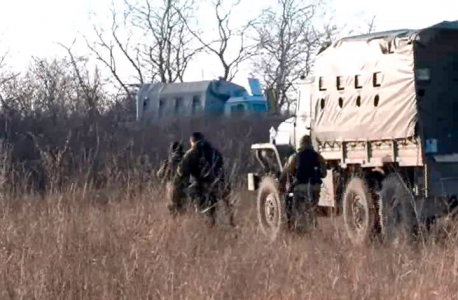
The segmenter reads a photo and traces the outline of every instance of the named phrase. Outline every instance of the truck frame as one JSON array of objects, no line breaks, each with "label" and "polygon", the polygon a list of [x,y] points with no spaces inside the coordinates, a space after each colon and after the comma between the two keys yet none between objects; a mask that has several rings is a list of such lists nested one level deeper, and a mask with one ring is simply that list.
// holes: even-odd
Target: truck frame
[{"label": "truck frame", "polygon": [[427,227],[437,219],[455,212],[458,206],[458,138],[458,118],[453,115],[458,112],[458,22],[444,22],[421,30],[398,30],[344,38],[321,50],[316,57],[315,76],[307,78],[300,84],[296,114],[287,131],[277,132],[271,128],[271,138],[269,143],[251,145],[262,168],[261,172],[248,174],[248,190],[258,191],[257,204],[259,224],[264,233],[274,239],[286,225],[285,202],[291,195],[282,195],[278,189],[277,183],[287,157],[296,150],[298,140],[305,135],[311,136],[314,148],[326,159],[328,172],[321,188],[319,206],[334,214],[343,215],[346,232],[351,241],[357,244],[365,243],[379,237],[388,240],[398,239],[403,233],[412,238],[422,225]]}]

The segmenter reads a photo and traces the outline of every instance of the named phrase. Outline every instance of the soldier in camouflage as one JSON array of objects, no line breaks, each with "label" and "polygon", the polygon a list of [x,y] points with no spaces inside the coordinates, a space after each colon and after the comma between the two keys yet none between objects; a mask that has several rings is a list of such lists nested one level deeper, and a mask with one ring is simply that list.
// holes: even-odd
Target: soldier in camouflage
[{"label": "soldier in camouflage", "polygon": [[157,177],[161,180],[161,183],[166,185],[166,192],[168,197],[170,198],[172,193],[173,183],[173,178],[175,174],[179,164],[182,160],[184,155],[183,146],[180,142],[174,142],[169,146],[169,151],[168,158],[164,160],[160,168],[156,173]]},{"label": "soldier in camouflage", "polygon": [[[322,183],[322,178],[326,177],[326,162],[322,156],[314,150],[309,136],[304,136],[300,142],[300,146],[297,152],[291,155],[286,163],[283,171],[280,177],[280,191],[286,193],[286,183],[292,180],[290,191],[293,192],[293,198],[291,202],[287,203],[287,213],[290,226],[295,228],[304,226],[308,228],[311,226],[316,228],[316,209],[318,204],[320,188]],[[305,224],[299,224],[302,217],[305,217]]]},{"label": "soldier in camouflage", "polygon": [[172,199],[172,205],[168,207],[172,213],[183,212],[185,198],[189,197],[198,210],[206,214],[210,225],[214,225],[216,221],[216,205],[219,200],[223,200],[230,211],[230,222],[233,227],[233,220],[232,209],[229,202],[230,189],[225,179],[223,158],[220,152],[209,143],[200,132],[195,132],[190,136],[191,149],[186,152],[181,163],[179,165],[176,173],[174,177],[174,185]]},{"label": "soldier in camouflage", "polygon": [[156,173],[157,177],[167,182],[171,182],[172,181],[176,171],[179,164],[182,160],[184,155],[184,149],[183,145],[179,142],[172,142],[169,148],[168,158],[164,160],[160,168]]}]

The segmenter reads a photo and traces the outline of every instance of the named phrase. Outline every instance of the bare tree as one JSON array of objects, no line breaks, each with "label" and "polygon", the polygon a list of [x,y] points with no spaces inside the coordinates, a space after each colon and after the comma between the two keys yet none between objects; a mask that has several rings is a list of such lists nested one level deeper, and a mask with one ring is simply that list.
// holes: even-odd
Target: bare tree
[{"label": "bare tree", "polygon": [[[237,73],[240,65],[254,55],[254,46],[247,44],[247,31],[254,26],[254,21],[248,21],[245,25],[240,28],[233,28],[231,24],[231,19],[234,8],[239,5],[241,0],[237,0],[237,2],[233,3],[230,9],[226,11],[224,9],[224,0],[215,0],[213,4],[216,20],[216,26],[218,34],[217,38],[213,40],[206,40],[197,29],[192,29],[186,17],[181,14],[182,19],[191,33],[200,43],[206,51],[217,56],[220,61],[223,68],[223,74],[221,78],[227,81],[233,80]],[[230,46],[235,44],[236,51],[231,51]],[[235,56],[230,57],[230,53],[235,53]]]},{"label": "bare tree", "polygon": [[124,0],[123,13],[118,13],[113,6],[111,11],[112,25],[108,35],[105,30],[93,26],[97,41],[91,43],[86,39],[88,47],[96,57],[112,74],[116,82],[128,96],[132,94],[129,86],[118,68],[118,60],[124,58],[136,73],[135,80],[142,84],[148,81],[165,83],[183,81],[185,73],[189,63],[200,50],[199,47],[193,47],[193,38],[183,20],[183,16],[188,21],[193,20],[194,4],[191,0],[162,0],[159,6],[154,6],[155,2],[151,0],[145,0],[134,2],[130,0]]},{"label": "bare tree", "polygon": [[74,82],[76,86],[77,99],[83,98],[87,110],[91,118],[98,116],[103,108],[103,100],[104,96],[102,86],[102,78],[99,70],[96,66],[92,76],[89,70],[85,67],[87,63],[87,58],[83,57],[78,57],[73,54],[71,47],[60,44],[67,52],[69,59],[70,66],[72,67],[74,76]]},{"label": "bare tree", "polygon": [[12,108],[9,99],[10,98],[9,87],[10,87],[12,82],[14,82],[17,77],[20,74],[13,73],[6,70],[6,61],[8,54],[8,52],[4,52],[6,53],[0,54],[0,102],[2,106],[2,110],[5,111],[11,111]]},{"label": "bare tree", "polygon": [[256,58],[254,66],[258,74],[264,75],[264,82],[267,90],[271,91],[276,99],[277,103],[275,110],[278,112],[286,106],[287,110],[295,99],[289,95],[293,88],[293,83],[302,76],[306,76],[310,74],[313,63],[314,54],[323,43],[332,40],[336,33],[336,27],[330,24],[325,24],[324,28],[317,28],[314,23],[314,19],[316,15],[317,4],[310,1],[305,3],[299,0],[278,0],[278,7],[270,8],[263,11],[260,24],[256,26],[257,32],[256,40],[260,55]]},{"label": "bare tree", "polygon": [[376,29],[376,16],[374,15],[367,23],[367,32],[368,34],[373,33]]},{"label": "bare tree", "polygon": [[145,0],[144,6],[132,5],[126,0],[124,0],[129,10],[132,25],[140,29],[145,33],[143,47],[142,51],[147,57],[146,61],[151,65],[151,69],[156,70],[158,78],[161,82],[168,82],[183,81],[184,74],[190,61],[201,49],[192,47],[193,38],[188,29],[184,21],[189,22],[195,17],[193,16],[195,3],[193,0],[163,0],[161,6],[153,8],[151,0]]},{"label": "bare tree", "polygon": [[0,75],[5,67],[5,64],[6,58],[8,54],[8,52],[1,54],[0,55]]}]

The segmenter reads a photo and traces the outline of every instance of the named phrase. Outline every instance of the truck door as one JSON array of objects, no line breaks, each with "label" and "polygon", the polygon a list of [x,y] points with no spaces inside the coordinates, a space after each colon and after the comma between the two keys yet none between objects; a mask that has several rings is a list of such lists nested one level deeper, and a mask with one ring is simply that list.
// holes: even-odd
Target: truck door
[{"label": "truck door", "polygon": [[296,149],[298,142],[302,136],[306,135],[310,135],[311,121],[312,113],[312,109],[313,83],[313,79],[309,79],[302,82],[299,86],[299,93],[296,107],[296,121],[294,139]]}]

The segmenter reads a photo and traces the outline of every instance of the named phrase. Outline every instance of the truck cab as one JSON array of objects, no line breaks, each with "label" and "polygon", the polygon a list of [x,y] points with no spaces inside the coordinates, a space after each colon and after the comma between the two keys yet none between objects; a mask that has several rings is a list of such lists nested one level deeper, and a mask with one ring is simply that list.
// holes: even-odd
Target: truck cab
[{"label": "truck cab", "polygon": [[298,89],[296,111],[294,116],[286,120],[279,125],[277,129],[273,128],[270,129],[270,142],[281,147],[289,146],[293,149],[297,149],[298,143],[297,143],[303,135],[311,135],[311,131],[313,111],[313,102],[312,102],[315,84],[315,77],[308,77],[300,80],[297,84]]},{"label": "truck cab", "polygon": [[251,91],[251,95],[246,92],[242,95],[238,94],[234,94],[231,98],[229,98],[225,104],[225,116],[230,118],[235,117],[252,117],[261,116],[265,115],[268,111],[268,106],[266,98],[262,92],[261,85],[258,79],[254,78],[248,78],[249,83]]},{"label": "truck cab", "polygon": [[267,102],[262,97],[256,96],[245,96],[243,97],[233,97],[228,100],[225,105],[225,115],[228,117],[235,117],[256,116],[261,116],[267,112]]}]

